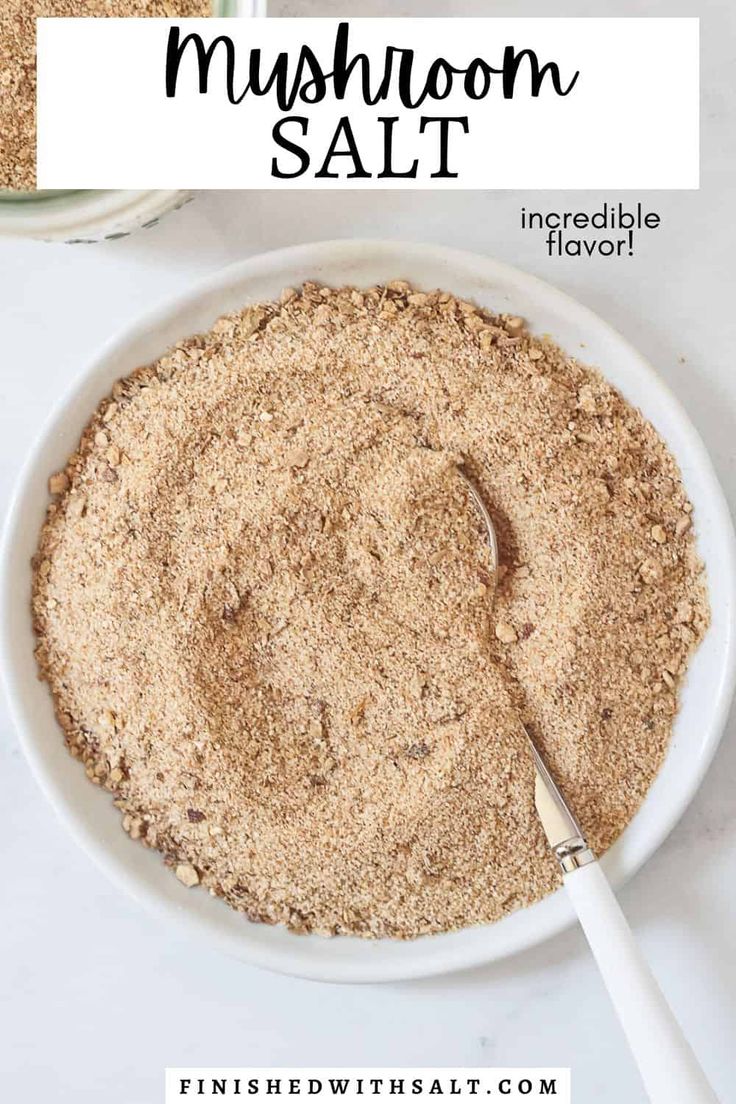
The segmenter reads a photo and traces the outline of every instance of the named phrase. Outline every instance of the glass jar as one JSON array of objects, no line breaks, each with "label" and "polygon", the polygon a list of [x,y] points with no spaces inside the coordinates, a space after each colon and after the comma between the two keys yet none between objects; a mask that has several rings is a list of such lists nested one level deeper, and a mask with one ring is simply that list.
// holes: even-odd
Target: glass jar
[{"label": "glass jar", "polygon": [[[121,238],[138,229],[155,225],[163,215],[180,207],[192,198],[193,193],[179,190],[173,191],[40,191],[18,192],[0,190],[0,236],[28,237],[51,241],[88,242]],[[213,0],[213,15],[220,17],[241,17],[266,15],[266,0]]]}]

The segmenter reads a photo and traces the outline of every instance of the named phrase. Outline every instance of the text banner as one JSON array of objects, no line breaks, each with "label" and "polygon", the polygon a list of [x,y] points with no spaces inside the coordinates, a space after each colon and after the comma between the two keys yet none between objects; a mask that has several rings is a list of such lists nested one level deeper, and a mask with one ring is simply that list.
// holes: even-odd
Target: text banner
[{"label": "text banner", "polygon": [[171,1068],[166,1070],[166,1089],[165,1104],[181,1104],[188,1100],[244,1101],[276,1103],[280,1100],[302,1098],[314,1104],[334,1104],[338,1101],[348,1104],[377,1104],[382,1099],[395,1103],[403,1099],[422,1102],[445,1100],[454,1104],[480,1104],[481,1100],[496,1100],[511,1104],[519,1103],[570,1104],[570,1070],[565,1068],[437,1068],[334,1068],[270,1069],[266,1068],[190,1069]]},{"label": "text banner", "polygon": [[456,18],[452,19],[196,19],[43,19],[38,21],[38,181],[41,188],[374,188],[665,189],[698,187],[698,20],[683,18]]}]

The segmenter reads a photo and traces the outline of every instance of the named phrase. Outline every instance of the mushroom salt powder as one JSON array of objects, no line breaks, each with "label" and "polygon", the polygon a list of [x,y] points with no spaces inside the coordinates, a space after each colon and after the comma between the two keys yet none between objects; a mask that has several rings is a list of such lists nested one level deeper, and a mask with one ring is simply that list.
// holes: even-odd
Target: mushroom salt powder
[{"label": "mushroom salt powder", "polygon": [[207,16],[211,14],[211,0],[3,0],[0,4],[0,189],[33,190],[36,186],[36,18],[63,17],[168,17]]},{"label": "mushroom salt powder", "polygon": [[[229,316],[118,383],[95,413],[66,469],[56,475],[35,563],[33,606],[38,658],[70,750],[95,784],[110,791],[131,837],[160,851],[184,886],[202,885],[250,918],[308,931],[405,938],[492,921],[553,891],[559,878],[533,809],[533,769],[519,720],[528,722],[594,848],[604,852],[634,815],[665,757],[687,660],[706,630],[709,610],[686,497],[675,461],[653,427],[596,372],[527,333],[521,318],[492,315],[445,292],[419,293],[400,280],[385,287],[331,290],[313,284]],[[493,515],[500,542],[500,569],[494,579],[478,519],[455,464],[465,462]]]}]

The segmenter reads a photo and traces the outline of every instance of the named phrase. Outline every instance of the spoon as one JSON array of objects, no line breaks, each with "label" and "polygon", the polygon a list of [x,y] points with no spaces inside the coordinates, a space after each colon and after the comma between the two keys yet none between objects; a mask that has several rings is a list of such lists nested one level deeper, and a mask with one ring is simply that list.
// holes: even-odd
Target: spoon
[{"label": "spoon", "polygon": [[[530,733],[522,722],[535,767],[535,806],[549,845],[562,870],[564,886],[589,944],[641,1075],[651,1104],[718,1104],[717,1099],[638,946],[607,879],[573,814],[562,795]],[[457,471],[466,484],[469,495],[483,520],[494,572],[498,566],[498,545],[491,515],[476,484],[463,468],[458,466]]]}]

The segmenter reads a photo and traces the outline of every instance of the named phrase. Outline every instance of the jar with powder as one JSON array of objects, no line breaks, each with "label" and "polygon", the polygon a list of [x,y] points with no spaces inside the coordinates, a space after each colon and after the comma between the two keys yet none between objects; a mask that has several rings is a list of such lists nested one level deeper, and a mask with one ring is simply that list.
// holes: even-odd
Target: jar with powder
[{"label": "jar with powder", "polygon": [[[0,189],[0,236],[25,237],[51,241],[91,242],[121,238],[137,230],[155,225],[162,216],[181,207],[193,197],[193,192],[181,190],[132,191],[124,190],[24,191]],[[217,17],[243,17],[262,16],[266,14],[266,0],[212,0],[212,14]]]}]

